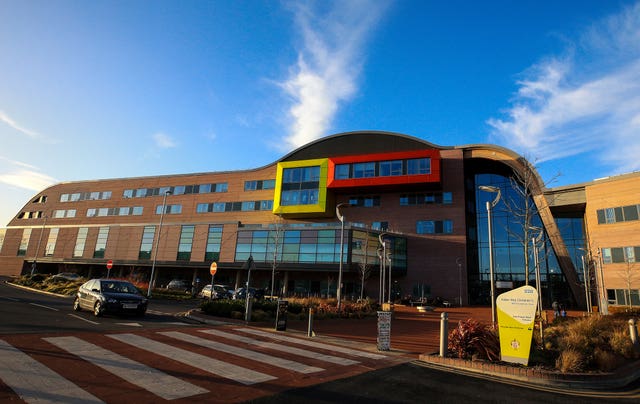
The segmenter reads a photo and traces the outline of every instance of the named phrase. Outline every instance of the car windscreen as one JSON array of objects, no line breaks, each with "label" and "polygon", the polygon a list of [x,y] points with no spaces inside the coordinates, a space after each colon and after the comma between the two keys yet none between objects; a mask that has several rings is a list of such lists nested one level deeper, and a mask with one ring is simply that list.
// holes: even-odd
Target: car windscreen
[{"label": "car windscreen", "polygon": [[129,283],[113,281],[101,281],[101,291],[108,293],[131,293],[136,294],[138,292],[134,285]]}]

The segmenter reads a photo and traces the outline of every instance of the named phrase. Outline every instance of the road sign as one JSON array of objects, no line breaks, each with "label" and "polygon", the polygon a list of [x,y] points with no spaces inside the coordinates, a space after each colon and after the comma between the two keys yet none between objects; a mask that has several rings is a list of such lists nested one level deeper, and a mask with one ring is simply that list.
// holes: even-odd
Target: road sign
[{"label": "road sign", "polygon": [[112,260],[108,260],[106,264],[107,269],[111,269],[113,266],[113,262]]},{"label": "road sign", "polygon": [[210,267],[210,272],[213,277],[217,271],[217,263],[213,261]]}]

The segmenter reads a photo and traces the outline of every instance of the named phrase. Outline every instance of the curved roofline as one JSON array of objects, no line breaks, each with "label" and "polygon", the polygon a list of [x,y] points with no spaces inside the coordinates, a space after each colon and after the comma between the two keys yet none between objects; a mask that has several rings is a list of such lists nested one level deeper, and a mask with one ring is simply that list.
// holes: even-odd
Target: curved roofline
[{"label": "curved roofline", "polygon": [[441,149],[452,149],[452,146],[441,146],[410,135],[408,135],[396,132],[373,130],[361,130],[357,131],[352,131],[339,133],[322,137],[312,141],[293,150],[288,153],[275,162],[276,163],[287,159],[291,156],[301,151],[315,146],[320,143],[333,139],[354,134],[369,134],[386,135],[403,138],[409,140],[425,144],[426,147]]}]

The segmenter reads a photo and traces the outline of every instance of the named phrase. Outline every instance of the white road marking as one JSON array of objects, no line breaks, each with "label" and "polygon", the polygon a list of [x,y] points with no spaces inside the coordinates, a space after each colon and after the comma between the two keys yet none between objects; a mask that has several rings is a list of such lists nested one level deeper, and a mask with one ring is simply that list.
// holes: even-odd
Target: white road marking
[{"label": "white road marking", "polygon": [[104,403],[102,401],[29,356],[4,341],[0,339],[0,379],[20,396],[20,398],[28,403],[46,404],[51,403]]},{"label": "white road marking", "polygon": [[19,299],[8,297],[2,297],[2,299],[5,299],[16,302],[20,301]]},{"label": "white road marking", "polygon": [[276,377],[272,376],[228,363],[175,347],[144,337],[132,334],[113,334],[108,337],[136,347],[168,358],[216,375],[230,379],[246,385],[254,384],[276,379]]},{"label": "white road marking", "polygon": [[58,337],[44,338],[44,340],[85,360],[111,373],[164,399],[169,400],[188,397],[199,394],[207,393],[207,390],[130,359],[75,337]]},{"label": "white road marking", "polygon": [[234,346],[225,344],[191,335],[179,332],[159,332],[159,334],[168,336],[183,341],[202,346],[215,350],[250,359],[254,361],[259,362],[305,374],[323,371],[324,369],[289,360]]},{"label": "white road marking", "polygon": [[60,310],[52,307],[51,307],[34,303],[28,303],[31,305],[47,309],[54,311],[58,311]]},{"label": "white road marking", "polygon": [[101,323],[97,322],[83,318],[83,317],[73,314],[68,314],[68,315],[86,322],[96,325],[100,324]]},{"label": "white road marking", "polygon": [[241,342],[247,344],[253,345],[277,351],[285,352],[299,356],[310,358],[343,366],[358,364],[360,362],[346,358],[344,358],[307,350],[275,343],[262,341],[247,337],[217,330],[210,329],[208,330],[199,330],[201,332]]},{"label": "white road marking", "polygon": [[120,325],[136,327],[141,327],[143,326],[139,323],[135,322],[127,322],[125,323],[115,323],[119,325]]},{"label": "white road marking", "polygon": [[323,349],[355,356],[363,357],[371,359],[383,359],[387,356],[352,349],[338,346],[311,341],[293,337],[286,336],[270,332],[247,328],[239,328],[238,330],[242,332],[288,342]]}]

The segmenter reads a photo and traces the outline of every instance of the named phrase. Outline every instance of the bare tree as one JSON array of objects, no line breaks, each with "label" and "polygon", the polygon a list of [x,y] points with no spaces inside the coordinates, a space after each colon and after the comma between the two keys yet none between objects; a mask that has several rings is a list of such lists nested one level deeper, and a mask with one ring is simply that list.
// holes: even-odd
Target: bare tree
[{"label": "bare tree", "polygon": [[632,309],[631,293],[632,287],[635,282],[639,272],[636,268],[635,257],[633,263],[631,258],[635,256],[634,255],[633,247],[624,247],[625,263],[625,267],[621,275],[625,283],[627,293],[626,298],[627,304],[629,309]]},{"label": "bare tree", "polygon": [[[359,272],[361,280],[360,300],[364,298],[364,288],[365,282],[371,272],[373,265],[369,260],[370,258],[369,249],[372,244],[375,248],[375,243],[371,243],[371,238],[368,232],[354,232],[354,242],[360,243],[359,248],[353,247],[353,260],[357,262]],[[360,251],[362,254],[355,254],[355,251]],[[359,235],[363,235],[361,240]]]},{"label": "bare tree", "polygon": [[274,295],[275,274],[281,259],[282,253],[280,248],[282,244],[284,229],[284,220],[280,214],[275,216],[275,217],[269,233],[269,251],[272,255],[271,266],[272,266],[271,283],[271,290],[270,295],[272,299]]}]

